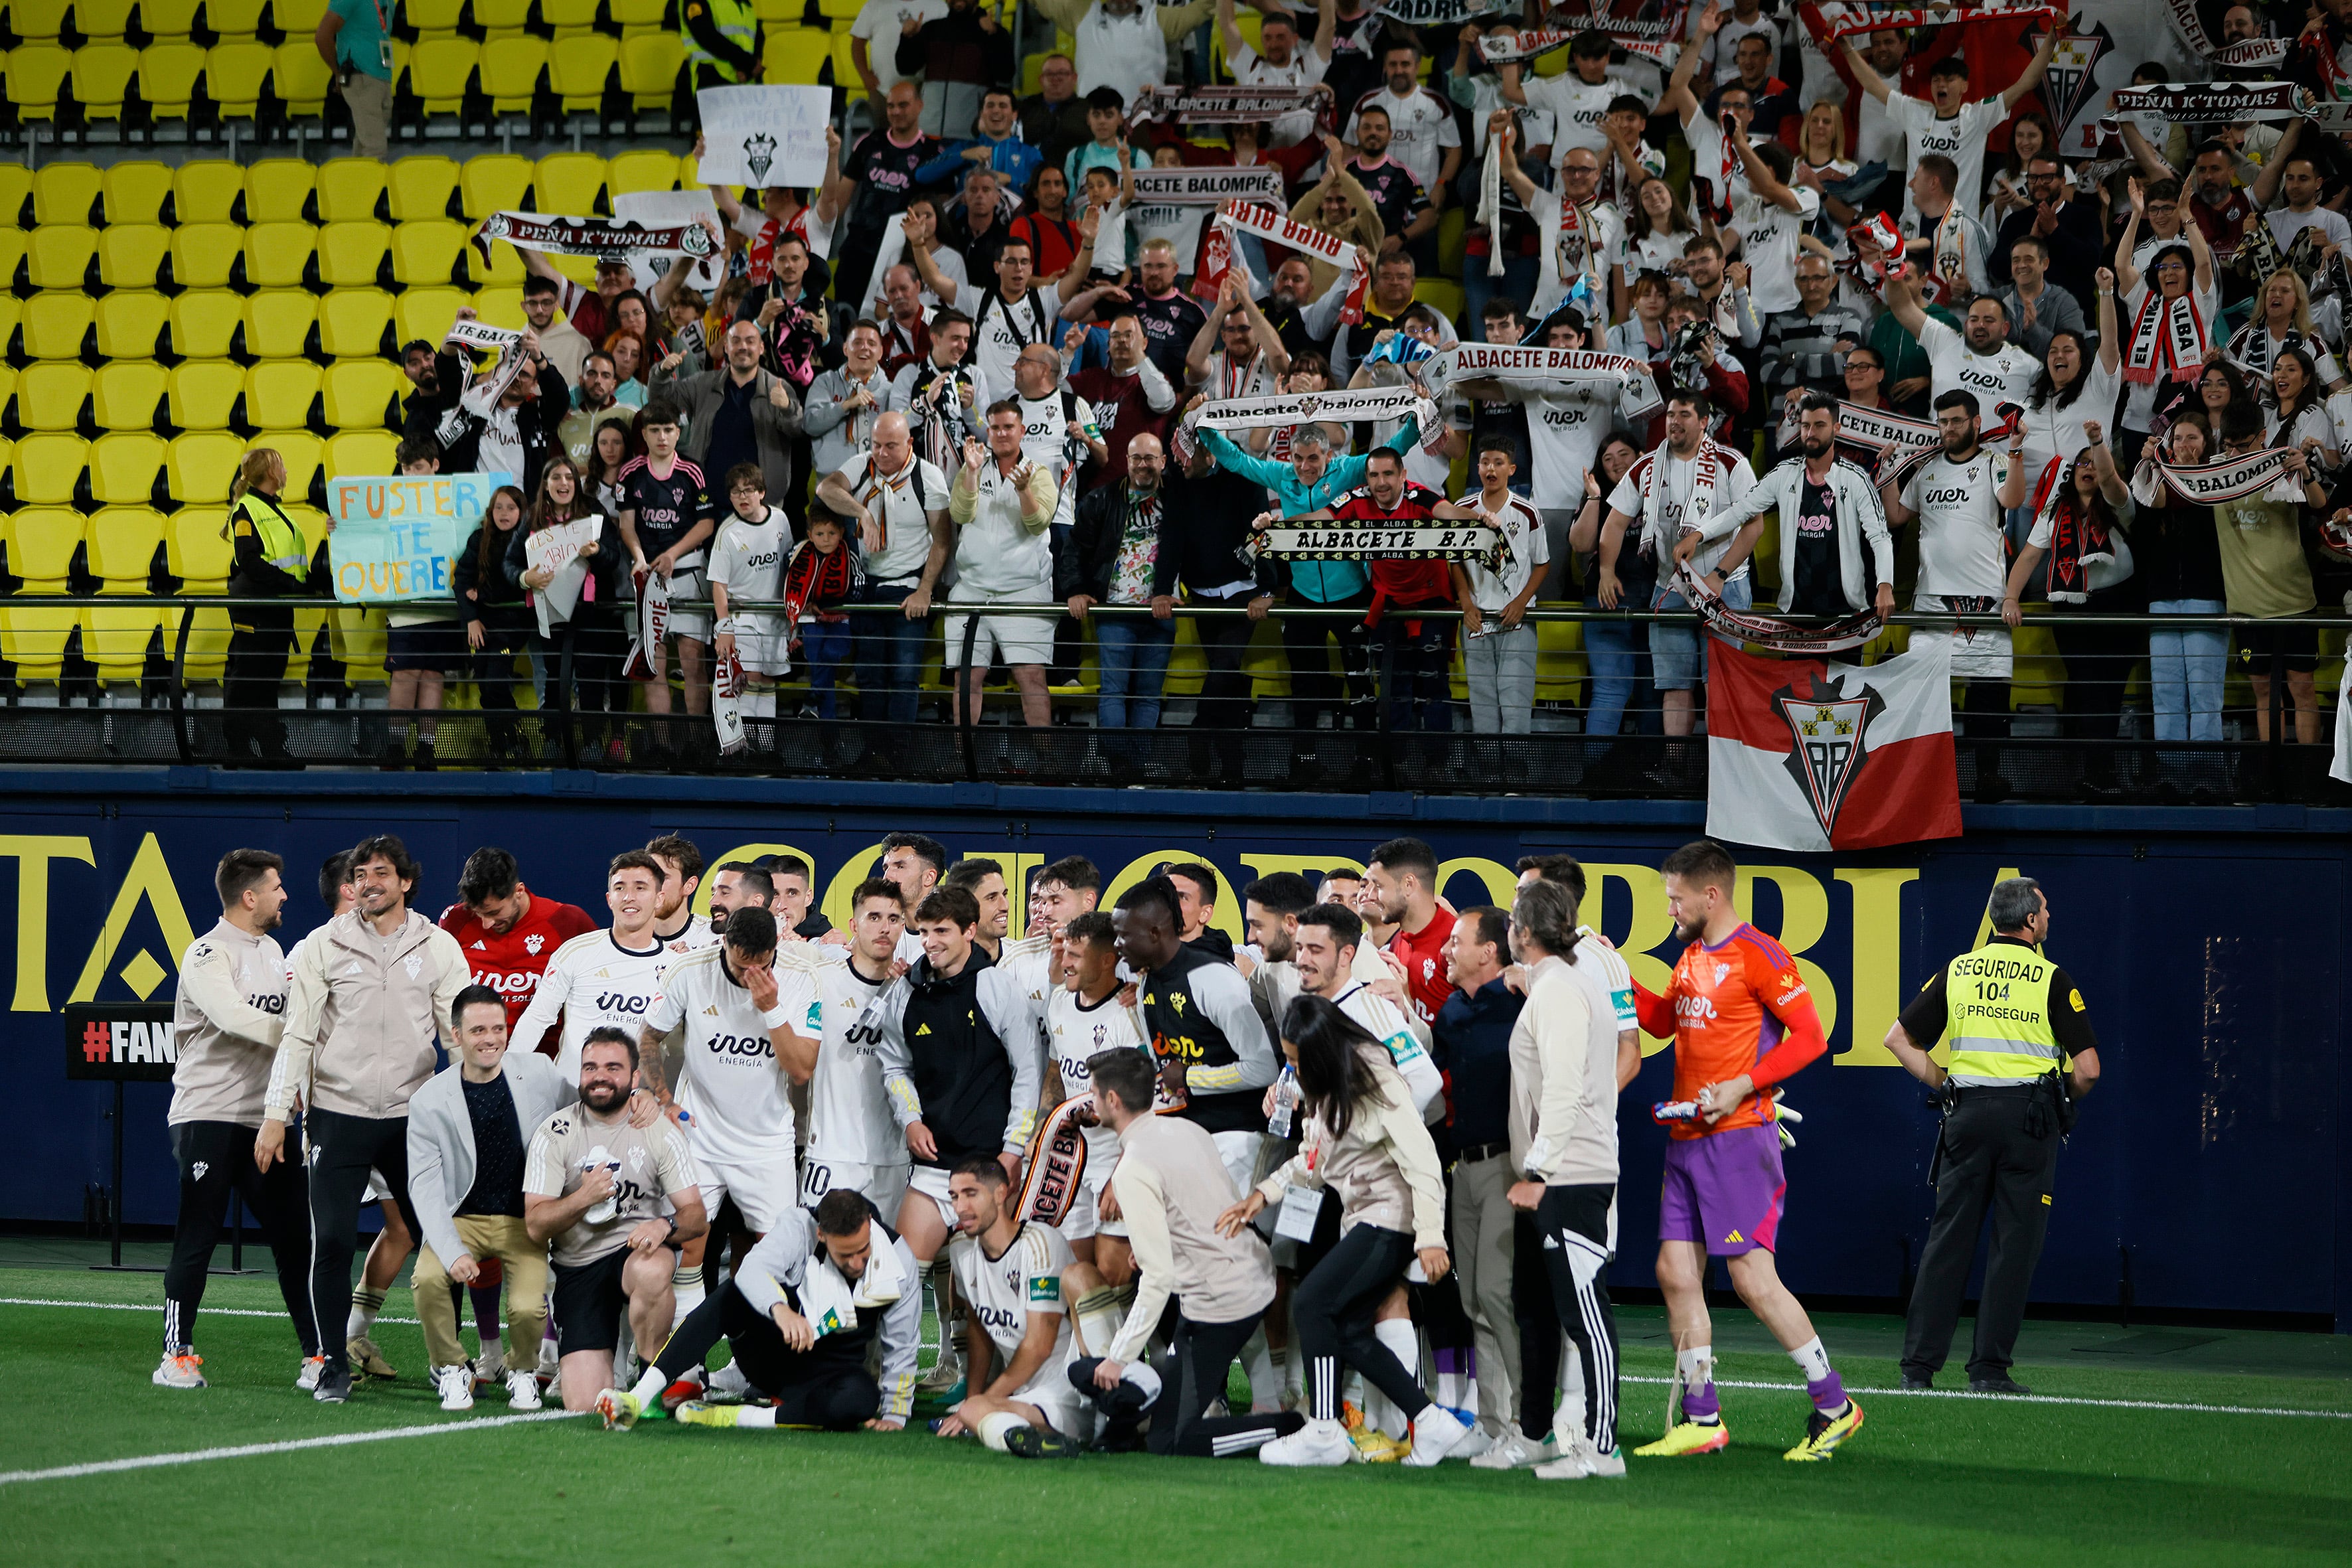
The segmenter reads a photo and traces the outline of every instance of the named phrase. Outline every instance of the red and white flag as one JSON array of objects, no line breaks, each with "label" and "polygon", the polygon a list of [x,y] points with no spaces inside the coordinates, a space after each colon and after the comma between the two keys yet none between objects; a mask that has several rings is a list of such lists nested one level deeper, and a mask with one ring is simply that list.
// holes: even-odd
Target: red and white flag
[{"label": "red and white flag", "polygon": [[1707,641],[1708,835],[1719,840],[1804,852],[1855,849],[1960,836],[1961,826],[1951,712],[1949,638],[1915,638],[1907,653],[1870,668],[1817,659],[1776,659],[1751,655],[1717,638]]}]

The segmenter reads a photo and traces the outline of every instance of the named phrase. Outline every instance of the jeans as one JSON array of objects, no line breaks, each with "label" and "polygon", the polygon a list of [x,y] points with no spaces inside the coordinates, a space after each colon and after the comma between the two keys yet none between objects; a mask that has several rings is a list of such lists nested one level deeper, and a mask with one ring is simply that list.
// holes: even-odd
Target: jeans
[{"label": "jeans", "polygon": [[[925,622],[879,615],[856,616],[854,639],[860,692],[860,715],[866,721],[914,722],[917,713],[919,675],[927,627]],[[912,585],[867,582],[859,595],[860,603],[899,605],[914,591]]]},{"label": "jeans", "polygon": [[1161,691],[1175,637],[1174,622],[1139,617],[1103,617],[1096,620],[1100,684],[1097,723],[1101,729],[1153,729],[1159,726]]},{"label": "jeans", "polygon": [[1584,727],[1586,736],[1615,740],[1621,730],[1625,711],[1638,687],[1645,683],[1647,656],[1641,627],[1626,623],[1584,622],[1583,631],[1591,680]]},{"label": "jeans", "polygon": [[820,719],[836,719],[836,686],[844,662],[849,658],[852,643],[852,630],[848,622],[814,620],[802,626],[802,654],[805,662],[810,689]]},{"label": "jeans", "polygon": [[[2202,627],[2175,631],[2151,627],[2148,637],[2154,738],[2159,742],[2219,742],[2222,738],[2221,713],[2229,641],[2227,629]],[[2223,601],[2189,599],[2152,602],[2149,612],[2158,616],[2218,616],[2225,612]]]}]

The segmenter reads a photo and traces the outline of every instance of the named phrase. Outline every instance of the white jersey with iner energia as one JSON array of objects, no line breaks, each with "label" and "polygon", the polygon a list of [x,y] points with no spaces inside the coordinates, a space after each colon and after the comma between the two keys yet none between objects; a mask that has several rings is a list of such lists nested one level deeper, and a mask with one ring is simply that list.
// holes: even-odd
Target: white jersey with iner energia
[{"label": "white jersey with iner energia", "polygon": [[[1045,1019],[1049,1063],[1058,1073],[1066,1098],[1073,1099],[1092,1092],[1088,1058],[1104,1050],[1129,1047],[1150,1053],[1149,1040],[1134,1011],[1118,1004],[1116,990],[1099,1003],[1088,1005],[1076,991],[1057,987],[1047,1002]],[[1085,1128],[1088,1184],[1106,1176],[1120,1152],[1118,1134],[1106,1126]]]},{"label": "white jersey with iner energia", "polygon": [[959,1233],[950,1248],[958,1288],[996,1349],[999,1372],[1012,1362],[1025,1334],[1029,1311],[1051,1313],[1062,1318],[1055,1347],[1041,1369],[1046,1375],[1067,1360],[1072,1336],[1061,1293],[1061,1277],[1075,1257],[1061,1233],[1034,1221],[1024,1222],[1008,1247],[996,1258],[988,1257],[979,1238]]},{"label": "white jersey with iner energia", "polygon": [[610,930],[585,932],[564,942],[551,958],[527,1009],[510,1036],[524,1049],[534,1048],[561,1016],[562,1029],[556,1060],[564,1083],[578,1083],[582,1048],[589,1033],[601,1026],[619,1027],[635,1040],[659,988],[664,972],[677,956],[646,934],[648,948],[625,948]]},{"label": "white jersey with iner energia", "polygon": [[[662,1036],[683,1026],[684,1060],[677,1099],[692,1119],[692,1145],[697,1160],[719,1167],[791,1162],[795,1156],[795,1118],[787,1094],[788,1083],[751,993],[726,972],[723,948],[712,947],[690,953],[671,965],[645,1021]],[[779,972],[779,1006],[796,1026],[803,1021],[815,992],[809,976]]]},{"label": "white jersey with iner energia", "polygon": [[882,1087],[877,1036],[861,1022],[866,1008],[887,985],[887,980],[869,980],[859,973],[854,956],[846,962],[819,964],[811,975],[816,991],[802,1032],[820,1038],[819,1053],[809,1089],[810,1138],[808,1152],[812,1161],[879,1166],[906,1164],[911,1159]]}]

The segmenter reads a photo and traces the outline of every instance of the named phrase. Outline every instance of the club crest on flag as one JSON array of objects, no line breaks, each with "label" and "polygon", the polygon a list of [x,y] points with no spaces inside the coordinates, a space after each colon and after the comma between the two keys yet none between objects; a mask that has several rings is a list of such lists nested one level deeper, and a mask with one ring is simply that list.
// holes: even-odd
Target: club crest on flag
[{"label": "club crest on flag", "polygon": [[1864,685],[1856,696],[1846,697],[1808,670],[1801,691],[1795,684],[1772,693],[1772,705],[1790,728],[1793,742],[1786,761],[1825,834],[1833,834],[1837,814],[1868,758],[1864,737],[1871,720],[1885,710],[1885,700],[1874,686]]}]

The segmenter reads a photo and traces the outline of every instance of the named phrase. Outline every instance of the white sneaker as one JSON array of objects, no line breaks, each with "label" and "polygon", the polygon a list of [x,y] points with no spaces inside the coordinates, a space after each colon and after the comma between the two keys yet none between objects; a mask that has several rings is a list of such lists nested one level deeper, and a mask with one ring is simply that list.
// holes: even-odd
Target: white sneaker
[{"label": "white sneaker", "polygon": [[324,1356],[312,1356],[305,1359],[298,1376],[296,1386],[299,1390],[314,1393],[326,1363]]},{"label": "white sneaker", "polygon": [[480,1382],[493,1384],[504,1382],[509,1374],[503,1351],[503,1339],[490,1341],[475,1361],[475,1374]]},{"label": "white sneaker", "polygon": [[207,1384],[200,1370],[202,1359],[191,1351],[184,1353],[164,1353],[152,1378],[152,1384],[172,1388],[189,1389],[206,1387]]},{"label": "white sneaker", "polygon": [[1487,1431],[1482,1426],[1474,1426],[1461,1442],[1454,1447],[1449,1458],[1456,1459],[1474,1459],[1491,1450],[1497,1441],[1496,1435]]},{"label": "white sneaker", "polygon": [[541,1407],[541,1394],[536,1376],[530,1371],[518,1368],[507,1372],[504,1379],[508,1391],[510,1408],[520,1411],[535,1411]]},{"label": "white sneaker", "polygon": [[1470,1429],[1446,1407],[1432,1403],[1412,1421],[1412,1449],[1402,1461],[1407,1466],[1424,1468],[1433,1467],[1448,1457],[1469,1433]]},{"label": "white sneaker", "polygon": [[1344,1427],[1335,1420],[1311,1420],[1299,1432],[1270,1441],[1257,1450],[1262,1464],[1297,1468],[1346,1466],[1353,1459],[1355,1448]]},{"label": "white sneaker", "polygon": [[751,1394],[751,1384],[739,1362],[731,1361],[728,1363],[709,1373],[707,1382],[709,1392],[742,1397]]},{"label": "white sneaker", "polygon": [[470,1410],[474,1404],[472,1373],[468,1365],[461,1364],[433,1369],[435,1384],[439,1395],[440,1408],[446,1412],[459,1412]]},{"label": "white sneaker", "polygon": [[1528,1468],[1556,1457],[1556,1452],[1549,1442],[1541,1444],[1529,1443],[1516,1423],[1507,1426],[1486,1451],[1472,1458],[1469,1462],[1474,1468],[1502,1471]]},{"label": "white sneaker", "polygon": [[1588,1439],[1578,1434],[1562,1442],[1556,1441],[1559,1455],[1559,1458],[1534,1466],[1534,1475],[1542,1479],[1581,1479],[1592,1476],[1597,1457]]},{"label": "white sneaker", "polygon": [[551,1381],[560,1376],[560,1352],[557,1340],[552,1337],[542,1337],[540,1347],[537,1369],[539,1375]]}]

